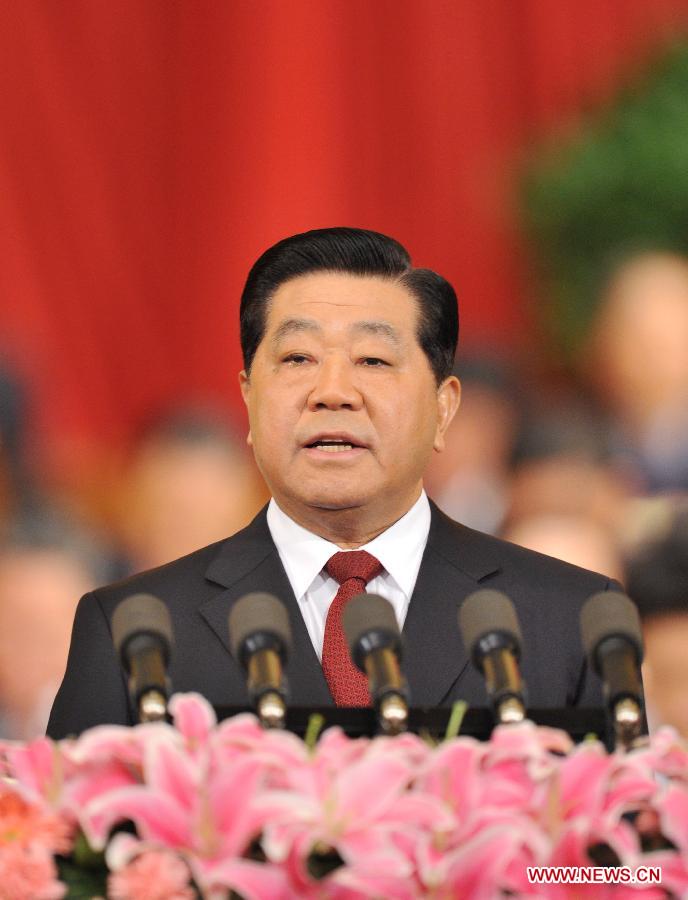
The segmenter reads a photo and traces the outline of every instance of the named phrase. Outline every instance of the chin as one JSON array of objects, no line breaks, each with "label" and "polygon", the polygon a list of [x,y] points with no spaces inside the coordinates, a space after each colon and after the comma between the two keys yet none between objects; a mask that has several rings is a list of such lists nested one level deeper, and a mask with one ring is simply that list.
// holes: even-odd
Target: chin
[{"label": "chin", "polygon": [[349,485],[345,486],[340,485],[334,486],[313,485],[293,497],[296,502],[314,509],[329,510],[342,510],[353,509],[364,505],[369,497],[360,490],[360,486]]},{"label": "chin", "polygon": [[352,495],[328,495],[322,494],[313,497],[306,500],[307,505],[314,509],[335,511],[340,510],[349,510],[358,508],[364,505],[364,501],[361,497]]}]

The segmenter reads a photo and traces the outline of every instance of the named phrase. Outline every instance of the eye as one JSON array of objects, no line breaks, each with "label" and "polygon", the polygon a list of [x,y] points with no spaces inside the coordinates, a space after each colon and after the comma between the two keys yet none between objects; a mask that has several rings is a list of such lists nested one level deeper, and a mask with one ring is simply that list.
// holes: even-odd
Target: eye
[{"label": "eye", "polygon": [[383,367],[390,365],[386,361],[376,357],[363,357],[359,362],[363,365],[369,367]]},{"label": "eye", "polygon": [[306,355],[299,353],[292,353],[283,358],[282,362],[289,365],[296,366],[300,365],[308,361],[308,357]]}]

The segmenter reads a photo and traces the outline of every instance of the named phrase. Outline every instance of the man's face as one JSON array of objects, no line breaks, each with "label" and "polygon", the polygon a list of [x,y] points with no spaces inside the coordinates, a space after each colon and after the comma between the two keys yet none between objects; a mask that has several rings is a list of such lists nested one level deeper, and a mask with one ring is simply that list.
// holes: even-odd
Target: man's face
[{"label": "man's face", "polygon": [[280,507],[298,521],[310,521],[314,510],[361,510],[385,527],[405,513],[420,494],[423,472],[433,449],[443,448],[443,435],[458,405],[459,384],[451,377],[438,389],[428,360],[417,341],[418,302],[406,288],[391,280],[334,273],[316,273],[298,277],[280,286],[269,305],[265,333],[254,358],[249,378],[241,372],[242,390],[249,414],[250,438],[260,470]]}]

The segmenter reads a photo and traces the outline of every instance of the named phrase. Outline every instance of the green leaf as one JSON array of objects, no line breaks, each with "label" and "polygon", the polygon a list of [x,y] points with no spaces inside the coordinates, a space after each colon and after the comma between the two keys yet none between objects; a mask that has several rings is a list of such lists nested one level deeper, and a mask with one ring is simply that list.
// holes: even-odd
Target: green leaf
[{"label": "green leaf", "polygon": [[92,848],[83,832],[79,831],[75,841],[72,857],[75,865],[80,868],[105,868],[105,860],[103,851],[96,851]]},{"label": "green leaf", "polygon": [[307,728],[304,737],[304,743],[310,751],[313,751],[325,722],[324,717],[318,713],[312,713],[309,718]]},{"label": "green leaf", "polygon": [[594,116],[588,116],[572,138],[542,147],[529,166],[522,183],[522,221],[536,251],[541,286],[539,312],[546,335],[552,339],[552,354],[574,357],[590,326],[606,281],[618,264],[628,256],[643,250],[663,250],[688,254],[688,44],[684,39],[669,46],[636,78],[619,91],[615,100]]},{"label": "green leaf", "polygon": [[453,703],[451,712],[447,726],[445,736],[445,740],[449,740],[458,736],[466,712],[468,708],[468,703],[462,700],[460,700]]},{"label": "green leaf", "polygon": [[56,859],[60,879],[69,887],[66,896],[67,900],[91,900],[95,897],[105,897],[108,871],[104,865],[100,869],[90,868],[82,868],[75,864],[72,859],[58,858]]}]

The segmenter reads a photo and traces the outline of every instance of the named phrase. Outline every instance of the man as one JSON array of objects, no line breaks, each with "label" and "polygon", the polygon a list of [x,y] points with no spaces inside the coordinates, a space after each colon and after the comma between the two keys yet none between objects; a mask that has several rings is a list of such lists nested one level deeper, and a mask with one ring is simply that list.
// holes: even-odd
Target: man
[{"label": "man", "polygon": [[44,732],[54,697],[64,673],[71,628],[78,597],[98,584],[113,577],[114,563],[108,548],[68,521],[57,511],[44,504],[16,515],[5,527],[0,542],[0,737],[18,740],[29,740]]},{"label": "man", "polygon": [[587,670],[579,638],[578,611],[589,595],[609,587],[609,580],[472,531],[446,518],[424,495],[421,477],[431,455],[443,449],[446,430],[459,405],[460,385],[451,374],[458,334],[458,311],[454,289],[436,273],[412,267],[408,253],[394,240],[373,232],[337,227],[290,237],[266,251],[250,271],[241,302],[241,338],[245,368],[239,376],[250,423],[249,441],[273,499],[248,527],[234,536],[160,568],[85,596],[77,611],[66,676],[52,712],[48,733],[57,737],[102,722],[133,722],[123,675],[113,650],[108,621],[118,603],[131,594],[148,591],[168,605],[177,639],[170,674],[175,690],[198,690],[216,705],[246,705],[245,677],[228,650],[227,617],[234,601],[254,590],[278,595],[289,609],[294,644],[287,670],[294,705],[355,705],[368,699],[342,657],[341,610],[347,594],[363,589],[386,596],[393,605],[405,638],[405,669],[414,705],[448,705],[460,697],[480,707],[487,703],[482,680],[470,664],[457,628],[457,606],[480,586],[504,590],[515,602],[525,641],[523,670],[532,706],[595,705],[600,701],[599,684]]},{"label": "man", "polygon": [[239,437],[217,413],[196,405],[177,408],[149,424],[134,447],[126,471],[118,509],[123,540],[131,566],[126,574],[158,566],[235,532],[249,523],[264,501],[264,489]]}]

